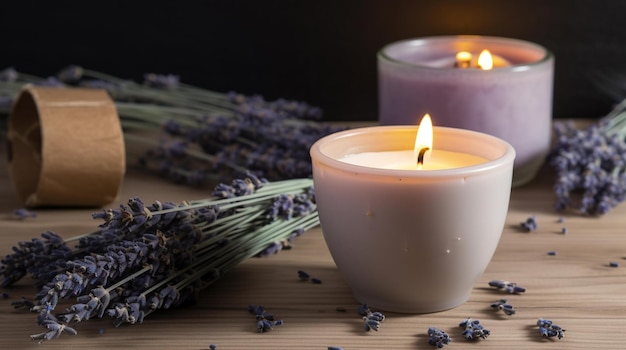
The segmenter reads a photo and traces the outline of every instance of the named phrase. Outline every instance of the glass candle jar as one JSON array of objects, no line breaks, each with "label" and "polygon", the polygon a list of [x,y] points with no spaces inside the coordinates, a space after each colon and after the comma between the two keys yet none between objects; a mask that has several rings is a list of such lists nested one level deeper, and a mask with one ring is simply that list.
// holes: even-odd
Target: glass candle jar
[{"label": "glass candle jar", "polygon": [[[516,39],[482,36],[435,36],[395,42],[383,47],[378,54],[379,96],[379,122],[384,125],[415,125],[424,113],[432,115],[435,126],[445,126],[479,131],[496,136],[512,144],[517,154],[514,167],[513,186],[520,186],[532,180],[544,162],[550,146],[552,112],[554,55],[540,45]],[[459,68],[455,56],[460,52],[470,52],[475,58],[485,48],[493,54],[494,69]]]}]

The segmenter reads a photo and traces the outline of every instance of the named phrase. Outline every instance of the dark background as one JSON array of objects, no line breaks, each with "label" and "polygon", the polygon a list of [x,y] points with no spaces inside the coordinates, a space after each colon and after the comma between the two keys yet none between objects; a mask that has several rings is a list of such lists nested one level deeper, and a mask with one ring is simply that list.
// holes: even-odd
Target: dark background
[{"label": "dark background", "polygon": [[377,88],[376,53],[384,45],[397,40],[434,35],[471,34],[511,37],[535,42],[549,48],[556,56],[554,117],[597,118],[608,112],[614,103],[626,95],[626,0],[535,0],[513,1],[489,0],[362,1],[296,0],[212,1],[137,1],[115,2],[4,1],[0,7],[0,69],[11,65],[19,71],[39,75],[51,75],[71,63],[130,79],[139,80],[148,72],[178,74],[184,82],[217,91],[236,91],[247,94],[259,94],[271,100],[281,97],[305,101],[323,108],[326,120],[375,120],[377,116]]}]

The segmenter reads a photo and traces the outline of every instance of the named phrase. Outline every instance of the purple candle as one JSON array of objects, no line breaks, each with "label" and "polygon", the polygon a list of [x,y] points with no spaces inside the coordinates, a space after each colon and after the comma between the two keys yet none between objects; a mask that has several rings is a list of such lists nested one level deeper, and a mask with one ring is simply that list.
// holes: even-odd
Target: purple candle
[{"label": "purple candle", "polygon": [[[435,125],[475,130],[499,137],[513,145],[517,154],[514,167],[513,186],[518,186],[532,180],[543,163],[550,147],[554,58],[551,52],[536,44],[515,39],[479,36],[441,36],[404,40],[387,45],[378,53],[379,91],[379,118],[382,125],[415,125],[424,114],[429,113]],[[456,68],[456,54],[464,50],[476,57],[484,49],[489,50],[494,56],[494,68],[489,70],[477,68]]]}]

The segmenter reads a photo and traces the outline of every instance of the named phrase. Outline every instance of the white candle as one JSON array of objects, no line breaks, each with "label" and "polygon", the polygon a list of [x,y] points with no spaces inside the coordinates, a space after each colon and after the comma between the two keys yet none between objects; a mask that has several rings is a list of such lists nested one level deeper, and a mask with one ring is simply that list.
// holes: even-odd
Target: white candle
[{"label": "white candle", "polygon": [[363,166],[385,169],[420,170],[437,170],[459,168],[485,163],[487,160],[482,157],[470,154],[441,150],[433,150],[428,160],[424,162],[422,166],[418,166],[413,150],[402,150],[400,151],[374,152],[364,152],[356,154],[349,154],[339,159],[346,163]]},{"label": "white candle", "polygon": [[[322,231],[330,252],[338,268],[343,274],[357,300],[382,310],[401,312],[433,312],[455,307],[469,298],[472,288],[488,264],[498,244],[507,213],[515,151],[509,144],[493,136],[467,130],[436,127],[433,133],[430,157],[424,156],[423,165],[443,163],[441,170],[406,170],[385,168],[395,162],[391,157],[398,157],[412,167],[415,163],[414,145],[423,150],[429,145],[416,137],[416,126],[381,126],[343,131],[321,138],[311,148],[314,184]],[[365,166],[350,164],[344,160],[360,158]],[[472,166],[464,166],[472,158],[480,162]]]}]

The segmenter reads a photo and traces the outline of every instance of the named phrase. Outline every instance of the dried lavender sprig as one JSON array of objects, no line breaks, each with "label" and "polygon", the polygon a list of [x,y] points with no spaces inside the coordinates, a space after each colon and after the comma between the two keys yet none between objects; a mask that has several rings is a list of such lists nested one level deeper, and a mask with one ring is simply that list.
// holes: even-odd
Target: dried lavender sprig
[{"label": "dried lavender sprig", "polygon": [[77,334],[76,330],[71,327],[67,326],[68,325],[58,323],[57,320],[50,319],[45,321],[42,325],[47,328],[47,331],[37,334],[31,335],[31,339],[37,341],[41,343],[46,340],[50,340],[58,337],[64,332],[74,335]]}]

